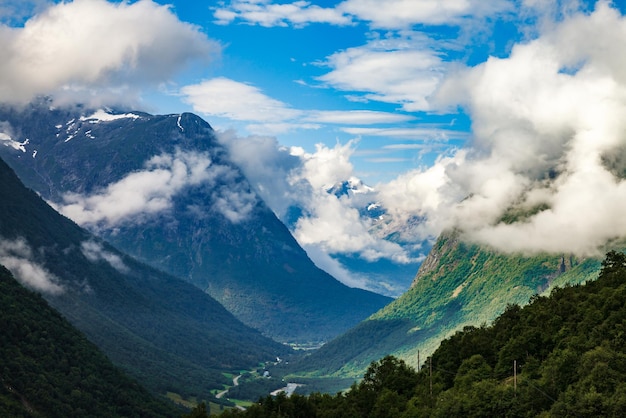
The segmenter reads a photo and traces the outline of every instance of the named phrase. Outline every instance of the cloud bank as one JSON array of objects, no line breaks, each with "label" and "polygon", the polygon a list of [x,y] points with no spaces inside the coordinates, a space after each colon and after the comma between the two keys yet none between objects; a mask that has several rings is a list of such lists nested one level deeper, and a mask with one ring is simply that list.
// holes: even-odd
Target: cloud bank
[{"label": "cloud bank", "polygon": [[[409,171],[388,182],[374,185],[375,193],[367,196],[386,209],[386,221],[374,225],[361,217],[358,200],[328,195],[327,188],[354,175],[350,161],[355,145],[351,143],[330,148],[321,145],[311,155],[295,148],[269,151],[271,141],[250,137],[229,140],[251,147],[264,147],[265,168],[279,166],[286,181],[265,182],[270,174],[255,177],[260,170],[242,153],[235,156],[251,178],[257,178],[269,192],[262,194],[279,215],[286,205],[274,204],[271,195],[286,197],[305,210],[292,230],[302,245],[319,247],[328,253],[357,253],[367,260],[383,257],[400,261],[405,254],[383,238],[393,231],[399,231],[405,240],[416,243],[437,237],[443,230],[454,228],[461,230],[467,239],[505,251],[526,253],[541,251],[590,255],[604,251],[606,245],[626,236],[626,217],[620,216],[626,204],[626,99],[626,57],[622,52],[626,47],[626,19],[606,1],[599,1],[593,9],[559,14],[558,20],[543,21],[536,38],[514,45],[507,57],[494,57],[474,66],[458,66],[446,69],[431,94],[409,92],[408,97],[423,97],[426,101],[423,107],[443,112],[462,106],[472,119],[472,133],[465,148],[451,150],[438,158],[434,165]],[[395,102],[413,105],[418,102],[396,97]],[[347,87],[356,89],[367,90],[366,86]],[[347,49],[343,54],[359,56]]]},{"label": "cloud bank", "polygon": [[219,50],[217,44],[211,41],[195,26],[179,21],[167,6],[162,6],[150,0],[131,2],[110,3],[104,0],[74,0],[53,5],[26,21],[23,26],[14,27],[0,24],[0,54],[3,58],[0,63],[0,102],[25,103],[39,95],[52,95],[58,100],[78,100],[85,102],[99,103],[111,101],[118,104],[123,97],[138,98],[139,88],[164,82],[192,60],[207,56]]},{"label": "cloud bank", "polygon": [[212,194],[213,208],[235,224],[247,219],[257,201],[256,195],[248,191],[243,184],[230,181],[238,175],[230,166],[214,164],[208,154],[180,150],[173,154],[166,153],[153,157],[146,162],[143,170],[129,173],[122,179],[88,195],[69,193],[63,196],[63,201],[52,205],[60,212],[82,226],[109,228],[129,222],[143,222],[152,217],[170,210],[177,195],[189,187],[204,185],[216,185],[217,180],[227,181],[228,185],[218,187]]},{"label": "cloud bank", "polygon": [[625,161],[623,157],[626,146],[626,59],[621,52],[626,46],[626,19],[607,2],[600,1],[592,13],[575,13],[558,22],[547,25],[536,39],[515,46],[507,58],[492,58],[474,67],[466,67],[448,75],[433,102],[442,108],[460,105],[467,109],[473,121],[473,139],[470,147],[446,158],[440,158],[433,167],[404,175],[381,196],[384,203],[402,200],[392,191],[404,186],[403,211],[424,216],[423,233],[435,235],[444,228],[459,227],[468,239],[506,251],[525,252],[541,251],[574,253],[584,255],[595,254],[614,239],[626,236],[626,220],[620,214],[626,204]]},{"label": "cloud bank", "polygon": [[274,138],[256,136],[238,137],[233,131],[219,134],[219,139],[228,149],[234,162],[241,166],[248,178],[253,179],[253,186],[278,217],[289,224],[290,210],[296,207],[303,213],[290,227],[300,245],[310,248],[316,246],[328,254],[347,253],[358,254],[364,259],[372,262],[385,257],[401,263],[414,261],[399,245],[388,241],[373,233],[374,220],[362,217],[359,211],[367,207],[375,195],[359,196],[338,196],[327,191],[334,186],[354,177],[354,168],[350,161],[356,143],[337,144],[333,149],[318,143],[315,153],[308,153],[297,147],[288,148],[280,146]]},{"label": "cloud bank", "polygon": [[24,239],[20,238],[13,240],[8,240],[0,237],[0,263],[10,270],[17,280],[26,286],[38,291],[55,295],[65,291],[58,278],[47,270],[44,266],[35,261],[32,249]]}]

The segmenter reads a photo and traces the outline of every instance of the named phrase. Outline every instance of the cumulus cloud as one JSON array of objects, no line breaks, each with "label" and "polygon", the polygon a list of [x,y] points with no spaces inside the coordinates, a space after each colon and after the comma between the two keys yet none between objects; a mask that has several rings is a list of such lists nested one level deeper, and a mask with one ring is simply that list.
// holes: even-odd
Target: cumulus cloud
[{"label": "cumulus cloud", "polygon": [[89,96],[95,101],[114,97],[119,103],[124,96],[136,97],[138,87],[163,82],[193,59],[204,57],[219,49],[216,43],[212,42],[195,26],[179,21],[168,6],[161,6],[150,0],[113,3],[102,0],[76,0],[51,5],[45,10],[26,21],[24,25],[14,27],[0,24],[0,54],[3,58],[0,64],[0,101],[24,103],[39,95],[52,95],[61,100],[68,100],[79,94],[84,103]]},{"label": "cumulus cloud", "polygon": [[35,261],[33,250],[23,238],[19,238],[14,240],[8,240],[0,237],[0,263],[10,270],[15,277],[23,284],[35,290],[55,295],[66,291],[57,277],[51,273],[42,265]]},{"label": "cumulus cloud", "polygon": [[118,271],[122,273],[128,273],[130,270],[126,264],[123,261],[120,256],[105,250],[100,243],[93,241],[86,241],[81,244],[81,251],[88,260],[92,262],[97,262],[102,260],[106,262]]},{"label": "cumulus cloud", "polygon": [[626,45],[626,19],[606,2],[599,2],[592,13],[576,13],[545,27],[539,38],[515,46],[507,58],[491,58],[484,63],[450,74],[436,96],[436,106],[463,105],[472,117],[473,139],[469,148],[439,159],[433,167],[405,174],[381,188],[381,201],[392,210],[397,207],[397,218],[412,215],[422,217],[421,233],[435,235],[444,228],[456,227],[464,231],[466,238],[507,251],[526,252],[534,251],[569,252],[584,255],[594,254],[612,240],[626,236],[626,220],[619,214],[626,203],[626,188],[623,157],[626,149],[626,124],[623,115],[626,110],[626,61],[621,52]]},{"label": "cumulus cloud", "polygon": [[238,137],[232,132],[220,134],[220,139],[229,149],[234,161],[242,167],[248,178],[255,179],[255,189],[281,220],[286,220],[292,207],[298,207],[303,213],[291,227],[293,234],[301,245],[310,249],[316,247],[319,251],[309,251],[309,255],[320,264],[328,265],[328,259],[321,257],[322,253],[331,254],[346,253],[357,254],[365,260],[374,261],[385,258],[401,263],[413,261],[404,249],[372,232],[373,221],[360,215],[359,210],[367,206],[373,196],[345,198],[328,192],[331,187],[354,177],[354,168],[350,161],[356,142],[352,141],[345,144],[337,144],[333,149],[318,143],[315,152],[309,153],[298,147],[285,148],[279,145],[275,139],[267,137]]},{"label": "cumulus cloud", "polygon": [[319,76],[319,80],[337,89],[349,92],[358,92],[364,99],[384,102],[401,104],[405,111],[422,111],[430,109],[429,98],[435,91],[447,70],[446,65],[437,51],[429,47],[433,43],[421,33],[405,33],[400,36],[371,40],[365,45],[337,52],[328,57],[324,65],[332,69],[329,73]]},{"label": "cumulus cloud", "polygon": [[[88,195],[69,193],[63,197],[63,202],[55,205],[58,211],[81,225],[111,227],[129,221],[140,222],[153,215],[165,212],[171,208],[175,196],[186,188],[203,184],[215,184],[216,179],[231,179],[235,174],[231,167],[223,165],[213,164],[209,155],[205,153],[196,153],[178,150],[174,155],[165,153],[154,157],[146,162],[144,170],[130,173],[120,180]],[[215,208],[233,222],[241,221],[249,214],[256,197],[237,187],[233,189],[222,188],[214,193]]]},{"label": "cumulus cloud", "polygon": [[[394,232],[409,242],[432,239],[448,228],[459,229],[467,239],[505,251],[595,254],[608,243],[626,236],[626,218],[620,215],[626,205],[626,94],[626,58],[620,52],[626,48],[626,19],[607,2],[599,2],[594,11],[573,13],[542,27],[542,31],[535,39],[515,45],[507,57],[490,59],[473,67],[458,68],[448,74],[428,98],[428,106],[435,110],[463,106],[471,116],[473,133],[468,147],[451,151],[439,157],[433,165],[402,174],[392,181],[375,185],[375,193],[368,195],[386,209],[385,222],[370,223],[357,210],[362,202],[326,193],[328,187],[353,175],[350,159],[354,151],[354,143],[329,147],[319,146],[313,154],[296,148],[269,151],[273,145],[270,141],[258,141],[257,147],[265,146],[266,170],[280,156],[284,156],[282,172],[286,182],[262,183],[268,194],[287,196],[304,211],[292,228],[299,242],[324,254],[354,253],[369,261],[381,257],[399,261],[408,254],[383,238]],[[246,166],[253,173],[263,164]],[[320,255],[319,262],[329,264]]]}]

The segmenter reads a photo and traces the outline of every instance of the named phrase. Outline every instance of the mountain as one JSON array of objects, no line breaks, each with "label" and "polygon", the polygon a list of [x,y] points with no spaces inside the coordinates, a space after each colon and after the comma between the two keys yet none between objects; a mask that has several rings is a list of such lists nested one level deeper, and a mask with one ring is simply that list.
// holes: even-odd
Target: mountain
[{"label": "mountain", "polygon": [[163,394],[169,391],[207,399],[212,397],[210,390],[231,382],[222,373],[254,367],[288,351],[287,347],[263,336],[259,332],[244,325],[212,298],[189,283],[149,267],[118,251],[56,212],[32,191],[25,188],[11,169],[0,159],[0,263],[6,267],[24,284],[41,293],[47,301],[102,350],[111,360],[154,392]]},{"label": "mountain", "polygon": [[418,272],[410,289],[400,297],[355,327],[311,354],[293,367],[292,372],[297,375],[342,376],[359,377],[371,362],[391,354],[403,359],[416,368],[439,345],[440,341],[466,326],[477,326],[490,323],[511,304],[525,305],[534,294],[547,294],[554,288],[570,284],[576,284],[595,279],[600,269],[600,259],[579,259],[573,256],[556,256],[544,255],[530,256],[503,254],[480,246],[464,243],[456,232],[448,232],[441,235]]},{"label": "mountain", "polygon": [[626,347],[623,327],[626,322],[626,254],[611,251],[607,254],[597,281],[557,289],[547,297],[535,296],[527,306],[510,305],[490,326],[467,327],[445,340],[418,371],[393,356],[386,356],[370,365],[361,381],[352,385],[350,390],[333,396],[316,393],[309,396],[266,396],[244,413],[226,412],[223,417],[251,417],[302,416],[303,412],[309,417],[343,416],[371,418],[424,417],[621,417],[626,405]]},{"label": "mountain", "polygon": [[0,265],[0,330],[0,356],[2,363],[0,374],[0,417],[62,417],[79,416],[102,417],[169,417],[180,416],[181,412],[168,403],[153,398],[150,393],[115,367],[111,361],[37,294],[22,287],[5,268]]},{"label": "mountain", "polygon": [[[377,260],[368,260],[355,254],[334,254],[333,258],[352,273],[366,280],[367,288],[388,296],[397,297],[406,291],[419,266],[421,261],[432,245],[431,241],[414,242],[412,230],[424,221],[417,217],[412,217],[405,222],[394,221],[393,217],[389,215],[387,208],[380,202],[377,190],[367,185],[354,176],[347,180],[338,182],[325,191],[347,203],[351,207],[358,210],[360,217],[367,221],[364,223],[371,225],[369,232],[372,236],[398,245],[406,252],[408,259],[400,262],[386,258],[381,258]],[[291,221],[290,227],[295,227],[301,213],[296,212]]]},{"label": "mountain", "polygon": [[353,326],[391,301],[388,297],[345,286],[315,266],[284,225],[255,193],[239,168],[232,163],[209,124],[193,114],[155,116],[138,112],[95,111],[78,107],[69,109],[51,108],[45,101],[20,109],[0,108],[0,154],[26,184],[62,212],[123,251],[157,268],[184,279],[210,294],[243,322],[280,341],[298,343],[328,340]]}]

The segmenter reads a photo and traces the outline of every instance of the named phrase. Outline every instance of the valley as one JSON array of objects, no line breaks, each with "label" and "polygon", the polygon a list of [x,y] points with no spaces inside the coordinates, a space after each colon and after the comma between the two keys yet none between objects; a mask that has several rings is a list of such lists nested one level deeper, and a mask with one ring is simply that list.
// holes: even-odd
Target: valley
[{"label": "valley", "polygon": [[[51,204],[52,208],[22,185],[7,166],[2,167],[4,204],[1,208],[0,234],[5,242],[0,262],[12,266],[27,262],[50,274],[48,282],[24,284],[34,286],[118,365],[155,393],[187,408],[204,401],[215,414],[236,406],[245,408],[271,393],[306,394],[343,392],[362,379],[371,363],[391,354],[418,370],[443,341],[466,327],[489,325],[512,304],[524,306],[536,295],[547,295],[557,288],[593,281],[600,270],[600,259],[562,255],[540,255],[506,254],[462,240],[457,231],[443,232],[424,261],[409,290],[395,300],[342,285],[312,265],[306,254],[257,196],[247,219],[234,222],[206,201],[227,188],[245,188],[247,194],[253,193],[245,179],[213,140],[211,127],[194,115],[156,116],[135,112],[94,120],[92,116],[74,116],[84,124],[72,124],[72,148],[58,130],[59,123],[72,115],[59,110],[51,112],[37,105],[23,113],[4,112],[3,117],[30,139],[20,147],[0,148],[0,154],[11,163],[19,176]],[[92,199],[132,180],[140,172],[149,177],[159,170],[170,170],[169,165],[150,168],[150,161],[175,158],[188,171],[213,169],[229,178],[228,183],[211,180],[190,183],[174,193],[166,209],[147,215],[125,214],[124,220],[86,221],[84,230],[52,209],[73,213],[67,199],[82,193]],[[92,157],[118,148],[122,141],[130,153],[116,153],[99,162]],[[161,141],[141,157],[137,150],[151,136]],[[21,158],[31,147],[38,150],[35,160]],[[258,367],[276,356],[286,360]],[[38,119],[38,125],[20,122]],[[77,170],[88,175],[85,183]],[[188,207],[204,210],[202,216]]]},{"label": "valley", "polygon": [[222,0],[214,2],[171,0],[0,0],[0,418],[221,418],[622,417],[626,408],[626,111],[626,0],[324,0]]}]

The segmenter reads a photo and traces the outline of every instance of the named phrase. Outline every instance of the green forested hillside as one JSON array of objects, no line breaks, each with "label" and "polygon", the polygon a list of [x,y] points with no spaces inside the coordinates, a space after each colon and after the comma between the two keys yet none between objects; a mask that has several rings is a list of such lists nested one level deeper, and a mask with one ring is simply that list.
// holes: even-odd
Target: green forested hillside
[{"label": "green forested hillside", "polygon": [[224,416],[277,417],[376,417],[380,418],[421,417],[621,417],[626,409],[626,254],[610,251],[602,265],[599,278],[584,285],[566,286],[555,290],[548,296],[535,296],[527,306],[509,305],[491,326],[467,327],[442,342],[440,346],[424,363],[419,373],[401,360],[389,355],[371,364],[361,382],[353,385],[349,392],[335,395],[320,395],[266,398],[247,412],[229,412]]},{"label": "green forested hillside", "polygon": [[47,301],[103,351],[114,363],[139,381],[150,390],[157,393],[175,392],[186,397],[195,396],[201,399],[213,399],[211,391],[231,382],[223,373],[257,366],[259,362],[270,360],[289,351],[287,347],[272,340],[242,323],[208,295],[187,282],[156,270],[138,262],[96,238],[56,212],[32,191],[25,188],[7,165],[0,159],[0,257],[20,281],[36,287]]},{"label": "green forested hillside", "polygon": [[54,310],[38,295],[22,287],[4,267],[0,267],[0,417],[164,417],[179,416],[181,412],[168,403],[153,398],[145,389],[122,373],[91,343]]},{"label": "green forested hillside", "polygon": [[359,377],[371,362],[389,354],[397,356],[413,366],[417,366],[420,355],[422,360],[438,346],[441,340],[467,325],[478,326],[493,321],[510,304],[526,304],[533,295],[547,293],[560,285],[582,283],[596,278],[600,267],[600,259],[579,259],[573,256],[536,255],[532,256],[502,254],[480,246],[465,243],[454,233],[445,233],[439,239],[422,265],[410,289],[400,297],[342,336],[330,342],[292,368],[293,375],[342,376]]}]

